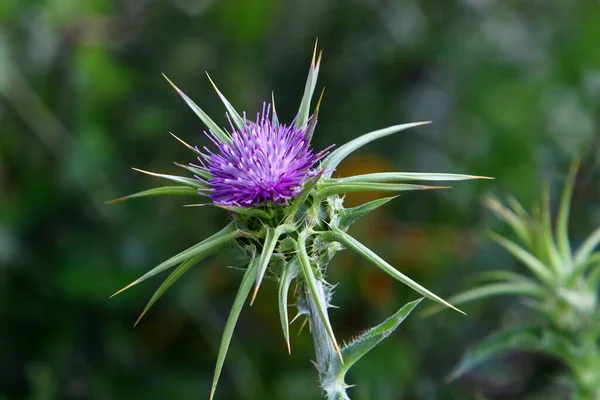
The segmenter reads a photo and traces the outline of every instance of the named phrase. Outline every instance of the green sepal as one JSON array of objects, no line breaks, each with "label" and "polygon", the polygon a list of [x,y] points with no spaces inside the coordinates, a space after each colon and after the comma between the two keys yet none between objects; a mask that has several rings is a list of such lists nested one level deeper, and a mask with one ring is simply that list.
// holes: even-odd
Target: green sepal
[{"label": "green sepal", "polygon": [[572,360],[570,347],[565,339],[550,331],[537,327],[521,327],[514,329],[510,329],[499,332],[492,335],[467,351],[466,355],[462,359],[455,369],[450,373],[447,379],[450,381],[457,379],[480,364],[504,352],[514,350],[519,350],[539,352],[559,358],[568,363]]},{"label": "green sepal", "polygon": [[159,196],[198,196],[198,190],[188,186],[164,186],[143,191],[119,198],[105,202],[109,204],[125,201],[130,199],[146,197]]},{"label": "green sepal", "polygon": [[233,223],[229,223],[225,228],[199,243],[168,259],[142,276],[112,295],[112,297],[145,280],[175,265],[197,256],[202,256],[204,257],[214,252],[223,246],[229,243],[233,243],[234,239],[243,235],[243,233],[237,229]]},{"label": "green sepal", "polygon": [[186,103],[203,122],[210,131],[220,140],[225,143],[230,143],[232,140],[230,136],[224,131],[220,128],[216,124],[199,106],[194,103],[191,99],[163,74],[163,76],[168,82],[177,92],[184,100]]},{"label": "green sepal", "polygon": [[354,192],[385,191],[407,191],[426,190],[443,189],[449,187],[405,184],[370,183],[364,182],[358,183],[328,185],[318,190],[315,197],[319,200],[333,195]]},{"label": "green sepal", "polygon": [[422,286],[390,265],[370,249],[348,234],[332,226],[332,230],[327,232],[319,232],[322,238],[329,241],[337,241],[346,247],[350,248],[383,271],[389,275],[427,298],[453,309],[463,314],[463,312],[448,302]]},{"label": "green sepal", "polygon": [[305,203],[312,191],[317,185],[321,178],[326,171],[322,168],[317,174],[304,184],[303,190],[297,198],[293,200],[289,206],[285,208],[284,212],[286,216],[288,223],[293,219],[301,205]]},{"label": "green sepal", "polygon": [[253,256],[243,277],[225,325],[224,331],[222,336],[217,358],[210,395],[210,399],[213,399],[218,382],[227,353],[237,321],[255,280],[258,268],[258,260]]},{"label": "green sepal", "polygon": [[[541,230],[539,234],[544,252],[547,257],[548,263],[556,276],[561,277],[567,274],[568,272],[565,268],[567,261],[563,260],[555,244],[551,223],[551,216],[549,192],[549,187],[544,190],[541,214],[542,221]],[[571,260],[567,262],[570,264]]]},{"label": "green sepal", "polygon": [[296,118],[294,126],[301,129],[308,120],[310,113],[310,105],[316,85],[318,76],[321,58],[321,54],[320,52],[317,60],[317,43],[315,43],[312,60],[307,79],[304,92]]},{"label": "green sepal", "polygon": [[175,182],[180,183],[193,188],[205,189],[209,188],[209,186],[197,179],[178,176],[174,175],[170,175],[151,172],[143,170],[136,168],[131,168],[134,170],[148,175],[165,179]]},{"label": "green sepal", "polygon": [[260,257],[255,287],[250,303],[251,306],[255,299],[261,284],[277,243],[282,234],[290,232],[294,230],[294,226],[290,225],[281,225],[276,228],[268,227],[266,229],[266,235],[264,240],[263,247]]},{"label": "green sepal", "polygon": [[336,358],[334,364],[334,375],[336,380],[343,382],[346,374],[353,365],[377,345],[393,333],[405,319],[424,298],[407,303],[393,315],[380,324],[368,330],[356,338],[342,349],[342,355],[344,359],[344,364],[340,363]]},{"label": "green sepal", "polygon": [[201,152],[196,148],[190,145],[180,138],[171,132],[169,132],[173,137],[181,143],[187,148],[193,152],[198,155],[201,155]]},{"label": "green sepal", "polygon": [[386,172],[384,173],[377,173],[365,174],[339,178],[336,180],[340,183],[362,182],[377,183],[415,181],[457,181],[479,179],[495,179],[490,177],[458,174],[440,173],[418,173],[396,172]]},{"label": "green sepal", "polygon": [[163,282],[155,292],[136,321],[134,326],[136,326],[153,305],[170,287],[174,283],[194,265],[204,258],[206,255],[201,255],[189,259],[178,266]]},{"label": "green sepal", "polygon": [[330,340],[342,363],[343,359],[336,339],[327,314],[327,306],[323,301],[324,296],[320,293],[316,283],[316,279],[306,248],[306,240],[308,236],[308,232],[305,230],[298,235],[297,247],[301,270],[304,282],[313,302],[315,303],[321,321],[326,330]]},{"label": "green sepal", "polygon": [[374,200],[355,207],[349,208],[343,210],[339,217],[338,227],[343,230],[347,229],[350,226],[360,218],[365,215],[386,204],[390,201],[394,199],[399,196],[391,196],[393,197],[388,197]]},{"label": "green sepal", "polygon": [[295,257],[284,265],[281,276],[279,280],[278,295],[278,301],[281,325],[288,351],[291,355],[291,348],[289,336],[288,296],[289,290],[291,284],[298,274],[299,272],[298,258]]},{"label": "green sepal", "polygon": [[225,106],[230,117],[235,126],[241,131],[245,130],[245,125],[246,125],[244,120],[226,98],[219,90],[206,71],[206,74],[215,91],[216,91],[221,100]]},{"label": "green sepal", "polygon": [[373,141],[398,132],[421,125],[431,123],[429,122],[419,122],[415,123],[410,123],[392,126],[390,127],[374,131],[363,135],[341,146],[328,155],[323,161],[322,165],[326,172],[324,176],[329,178],[341,161],[342,161],[350,154],[361,147]]},{"label": "green sepal", "polygon": [[212,178],[212,174],[209,172],[202,169],[187,165],[180,164],[176,162],[174,164],[177,166],[187,170],[200,177],[208,181]]},{"label": "green sepal", "polygon": [[275,103],[274,94],[272,91],[272,104],[271,102],[272,108],[272,118],[271,123],[274,128],[277,129],[279,128],[280,123],[277,115]]},{"label": "green sepal", "polygon": [[215,204],[218,207],[225,210],[238,214],[250,217],[255,217],[265,219],[269,219],[273,218],[272,210],[264,210],[257,208],[250,208],[234,206],[226,206]]}]

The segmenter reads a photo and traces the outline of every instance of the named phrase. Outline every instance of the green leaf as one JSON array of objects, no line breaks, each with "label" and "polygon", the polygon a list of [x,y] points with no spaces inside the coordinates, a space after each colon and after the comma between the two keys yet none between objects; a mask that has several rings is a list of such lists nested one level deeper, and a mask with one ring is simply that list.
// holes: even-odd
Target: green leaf
[{"label": "green leaf", "polygon": [[341,350],[345,361],[342,365],[337,359],[334,364],[336,378],[343,382],[343,379],[348,370],[360,359],[377,345],[393,333],[405,319],[422,300],[422,298],[408,303],[393,315],[380,324],[368,330],[355,339]]},{"label": "green leaf", "polygon": [[213,120],[198,106],[183,92],[176,86],[163,74],[163,76],[168,82],[177,92],[184,100],[187,104],[196,114],[203,122],[210,131],[220,140],[225,143],[230,143],[232,140],[230,136],[215,124]]},{"label": "green leaf", "polygon": [[154,196],[198,196],[198,191],[192,187],[186,186],[165,186],[147,190],[132,194],[127,196],[105,202],[109,204],[120,202],[135,198],[149,197]]},{"label": "green leaf", "polygon": [[276,228],[268,227],[266,229],[266,236],[263,245],[263,249],[260,256],[258,270],[255,287],[250,303],[251,306],[255,299],[270,261],[274,250],[280,236],[285,233],[289,232],[293,230],[293,226],[287,225],[281,225]]},{"label": "green leaf", "polygon": [[573,268],[573,262],[568,233],[569,212],[570,212],[571,199],[576,175],[578,168],[578,162],[576,161],[571,165],[567,182],[563,190],[562,197],[557,218],[556,231],[557,243],[561,254],[566,264]]},{"label": "green leaf", "polygon": [[218,382],[222,369],[228,350],[236,324],[244,304],[245,303],[256,277],[258,266],[258,261],[253,257],[243,277],[227,320],[225,326],[220,345],[211,389],[210,398],[212,400],[214,396]]},{"label": "green leaf", "polygon": [[528,246],[532,246],[532,240],[531,235],[525,222],[521,219],[512,211],[504,206],[494,196],[490,196],[485,199],[485,205],[497,216],[509,224],[520,240]]},{"label": "green leaf", "polygon": [[194,265],[205,257],[205,255],[201,255],[189,259],[178,266],[165,280],[159,287],[155,292],[138,318],[134,325],[135,327],[156,301],[169,289],[172,284],[176,281],[184,274]]},{"label": "green leaf", "polygon": [[230,117],[237,128],[242,132],[245,128],[246,124],[244,120],[234,108],[231,104],[226,98],[219,90],[206,71],[206,74],[210,82],[225,106]]},{"label": "green leaf", "polygon": [[323,161],[323,168],[326,170],[325,177],[329,178],[341,161],[342,161],[350,154],[359,148],[373,141],[398,132],[417,126],[430,123],[431,122],[419,122],[415,123],[412,123],[397,125],[367,133],[341,146],[328,155]]},{"label": "green leaf", "polygon": [[422,295],[432,300],[451,308],[463,314],[463,312],[432,292],[422,286],[407,276],[403,274],[378,256],[378,255],[351,236],[344,232],[336,228],[332,228],[332,231],[320,233],[323,239],[329,241],[337,241],[356,252],[372,263],[386,273],[404,284]]},{"label": "green leaf", "polygon": [[600,226],[589,236],[587,238],[581,245],[576,252],[574,260],[576,266],[578,266],[586,261],[590,255],[600,243]]},{"label": "green leaf", "polygon": [[379,199],[368,202],[358,206],[346,209],[342,212],[339,218],[339,228],[343,230],[347,228],[363,216],[380,207],[399,196],[393,196]]},{"label": "green leaf", "polygon": [[278,301],[281,325],[288,351],[291,355],[291,349],[289,335],[289,331],[288,302],[287,304],[289,289],[291,284],[294,279],[299,273],[298,258],[294,257],[291,261],[286,263],[284,266],[281,277],[279,281],[278,296]]},{"label": "green leaf", "polygon": [[469,350],[458,365],[451,373],[447,380],[454,380],[485,361],[504,352],[512,350],[520,350],[540,352],[556,357],[568,362],[571,360],[569,346],[564,339],[552,333],[536,327],[518,327],[520,328],[505,330],[494,334],[481,342]]},{"label": "green leaf", "polygon": [[370,183],[360,182],[362,183],[340,184],[332,185],[319,189],[315,197],[318,199],[322,199],[332,195],[354,192],[379,191],[405,191],[424,190],[443,189],[449,187],[417,185],[409,184],[396,184],[374,183]]},{"label": "green leaf", "polygon": [[343,362],[342,356],[327,314],[326,304],[323,303],[323,297],[317,287],[316,280],[306,248],[305,244],[308,234],[306,230],[299,233],[297,247],[301,270],[305,283],[311,297],[317,306],[319,317],[327,331],[329,337],[334,348]]},{"label": "green leaf", "polygon": [[196,188],[203,188],[201,189],[209,188],[209,186],[197,179],[171,175],[155,173],[135,168],[131,168],[134,170],[148,175],[165,179],[184,184],[184,185]]},{"label": "green leaf", "polygon": [[178,162],[173,163],[177,166],[187,170],[198,176],[203,179],[207,180],[207,181],[211,179],[212,178],[212,174],[211,174],[207,171],[188,165],[179,164]]},{"label": "green leaf", "polygon": [[[448,299],[448,302],[456,306],[470,302],[478,299],[501,295],[523,295],[535,298],[543,299],[544,295],[544,288],[534,283],[514,281],[513,282],[503,283],[494,283],[485,285],[468,290],[453,296]],[[442,308],[440,307],[433,306],[424,311],[422,315],[427,316],[432,315],[442,310]]]},{"label": "green leaf", "polygon": [[554,287],[556,283],[555,281],[555,277],[549,268],[545,265],[537,258],[527,251],[513,242],[495,233],[491,232],[490,237],[523,263],[544,283],[550,287]]},{"label": "green leaf", "polygon": [[457,174],[439,173],[418,173],[396,172],[387,172],[385,173],[377,173],[365,174],[348,177],[337,178],[339,183],[363,182],[378,183],[411,181],[457,181],[477,179],[494,179],[489,177]]},{"label": "green leaf", "polygon": [[133,286],[175,265],[185,261],[193,257],[200,256],[205,257],[210,254],[211,254],[223,246],[234,241],[234,239],[242,235],[241,231],[237,230],[234,224],[230,222],[225,228],[199,243],[170,258],[148,272],[141,277],[115,293],[111,297],[115,296]]},{"label": "green leaf", "polygon": [[304,92],[295,122],[295,128],[301,128],[307,121],[310,114],[310,104],[316,86],[322,53],[320,51],[317,60],[317,46],[318,42],[316,42],[314,47],[313,56],[306,83]]}]

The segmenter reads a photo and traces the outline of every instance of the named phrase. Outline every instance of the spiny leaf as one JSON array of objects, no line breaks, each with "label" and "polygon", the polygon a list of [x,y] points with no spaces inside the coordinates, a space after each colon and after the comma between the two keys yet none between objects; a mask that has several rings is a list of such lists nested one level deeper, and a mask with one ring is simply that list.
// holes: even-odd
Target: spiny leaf
[{"label": "spiny leaf", "polygon": [[155,173],[135,168],[131,168],[134,170],[148,175],[165,179],[184,184],[184,185],[196,188],[200,188],[204,189],[209,187],[206,184],[197,179],[190,178],[172,175],[163,174]]},{"label": "spiny leaf", "polygon": [[355,339],[341,350],[345,361],[343,365],[336,361],[335,367],[336,371],[336,378],[343,380],[344,377],[348,370],[360,359],[377,345],[393,333],[404,320],[423,299],[423,298],[408,303],[393,315],[380,324],[368,330]]},{"label": "spiny leaf", "polygon": [[319,316],[323,325],[326,329],[331,342],[341,361],[343,364],[343,359],[327,314],[327,308],[323,301],[323,297],[319,291],[311,264],[306,248],[305,242],[308,235],[307,231],[303,231],[299,234],[298,241],[298,253],[302,274],[308,290],[312,299],[316,303]]},{"label": "spiny leaf", "polygon": [[313,56],[304,92],[295,122],[295,127],[300,128],[305,124],[309,117],[311,100],[316,86],[322,53],[320,51],[317,60],[317,49],[318,41],[316,41],[313,53]]},{"label": "spiny leaf", "polygon": [[134,325],[135,327],[156,301],[169,289],[172,284],[176,281],[184,274],[194,265],[206,256],[200,255],[189,259],[178,266],[165,280],[159,287],[155,292],[138,318]]},{"label": "spiny leaf", "polygon": [[198,191],[192,187],[186,186],[166,186],[164,187],[160,187],[147,190],[132,194],[127,196],[105,202],[109,204],[120,202],[135,198],[147,197],[154,196],[198,196]]},{"label": "spiny leaf", "polygon": [[290,286],[295,277],[298,275],[299,269],[297,257],[294,257],[290,262],[286,263],[283,269],[281,277],[279,281],[278,296],[278,301],[281,324],[288,351],[291,355],[291,349],[289,335],[288,300],[288,295]]},{"label": "spiny leaf", "polygon": [[217,138],[223,142],[227,143],[232,141],[231,137],[214,123],[214,121],[198,106],[183,92],[176,86],[163,74],[163,76],[168,82],[177,92],[184,100],[187,104],[196,114],[203,122],[206,126]]},{"label": "spiny leaf", "polygon": [[463,314],[466,314],[448,302],[422,286],[393,267],[368,248],[351,236],[344,232],[336,228],[332,228],[332,231],[321,233],[322,238],[329,241],[337,241],[352,249],[386,273],[427,298],[442,304],[455,310]]},{"label": "spiny leaf", "polygon": [[540,352],[556,357],[560,358],[568,362],[571,360],[570,351],[567,344],[564,339],[555,334],[536,327],[520,327],[520,328],[505,330],[492,335],[469,350],[458,365],[449,376],[447,380],[451,381],[461,376],[483,362],[504,352],[512,350],[520,350]]},{"label": "spiny leaf", "polygon": [[175,265],[197,256],[207,256],[226,244],[233,242],[234,239],[242,235],[242,233],[236,229],[234,224],[232,223],[210,237],[199,243],[170,258],[148,272],[141,277],[115,293],[111,297],[115,296],[133,286]]},{"label": "spiny leaf", "polygon": [[240,131],[244,130],[246,124],[245,124],[244,120],[234,108],[231,104],[219,90],[208,74],[208,72],[205,72],[210,82],[225,106],[229,114],[232,121]]},{"label": "spiny leaf", "polygon": [[578,266],[587,261],[586,260],[594,250],[600,243],[600,226],[582,243],[576,252],[574,260],[576,266]]},{"label": "spiny leaf", "polygon": [[485,205],[500,218],[509,224],[515,233],[527,246],[531,246],[532,240],[530,233],[527,226],[524,221],[517,216],[513,211],[503,206],[499,200],[492,196],[488,196],[485,200]]},{"label": "spiny leaf", "polygon": [[317,122],[318,122],[318,115],[320,107],[324,92],[323,88],[320,95],[312,117],[311,118],[306,129],[306,134],[309,142],[311,140],[315,130]]},{"label": "spiny leaf", "polygon": [[371,201],[358,206],[346,209],[342,212],[339,218],[339,226],[342,230],[347,228],[363,216],[380,207],[399,196],[392,196]]},{"label": "spiny leaf", "polygon": [[417,126],[430,123],[431,122],[419,122],[415,123],[411,123],[398,125],[370,132],[359,137],[341,146],[331,153],[324,159],[322,164],[324,169],[327,171],[324,177],[329,178],[338,165],[342,161],[350,154],[359,148],[373,141],[398,132]]},{"label": "spiny leaf", "polygon": [[279,238],[282,234],[293,230],[293,227],[288,225],[281,225],[276,228],[268,227],[266,232],[266,236],[263,245],[263,249],[260,256],[255,288],[249,305],[252,305],[255,299],[272,256],[274,250]]},{"label": "spiny leaf", "polygon": [[387,172],[385,173],[377,173],[365,174],[348,177],[337,178],[339,183],[364,182],[378,183],[410,181],[457,181],[479,179],[495,179],[490,177],[458,174],[438,173],[419,173],[397,172]]},{"label": "spiny leaf", "polygon": [[[534,283],[513,281],[514,282],[502,283],[494,283],[485,285],[468,290],[453,296],[448,299],[448,301],[456,306],[484,298],[501,295],[523,295],[542,299],[544,295],[544,288]],[[423,313],[424,316],[432,315],[444,309],[435,305],[426,309]]]},{"label": "spiny leaf", "polygon": [[253,257],[243,277],[225,326],[220,345],[212,384],[211,388],[210,399],[213,399],[218,382],[227,353],[238,318],[255,280],[258,266],[258,260],[254,257]]},{"label": "spiny leaf", "polygon": [[555,278],[551,270],[538,259],[526,250],[509,240],[495,233],[491,232],[489,236],[522,262],[544,283],[551,287],[555,287]]},{"label": "spiny leaf", "polygon": [[540,237],[543,243],[544,250],[548,257],[549,263],[557,276],[561,276],[566,275],[565,262],[561,257],[556,246],[552,233],[550,204],[549,193],[549,188],[545,188],[543,196],[542,209],[542,224]]},{"label": "spiny leaf", "polygon": [[575,181],[576,174],[578,169],[578,161],[576,161],[571,165],[567,182],[563,190],[562,197],[557,218],[556,231],[557,244],[564,261],[569,267],[573,268],[573,262],[569,240],[568,231],[568,224],[571,202],[571,198]]},{"label": "spiny leaf", "polygon": [[431,186],[407,184],[397,184],[373,183],[359,182],[361,183],[342,184],[338,184],[327,186],[319,190],[316,195],[316,199],[322,199],[332,195],[345,193],[356,192],[379,191],[406,191],[425,190],[444,189],[450,187],[438,186]]}]

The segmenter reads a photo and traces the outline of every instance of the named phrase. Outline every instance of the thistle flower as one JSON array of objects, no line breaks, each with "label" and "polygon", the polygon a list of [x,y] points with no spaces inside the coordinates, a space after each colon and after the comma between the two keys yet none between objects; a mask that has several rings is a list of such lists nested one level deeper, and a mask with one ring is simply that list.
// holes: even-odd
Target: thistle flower
[{"label": "thistle flower", "polygon": [[288,308],[291,284],[296,283],[294,294],[298,316],[310,321],[322,391],[331,399],[348,399],[344,378],[351,366],[392,332],[419,303],[420,299],[407,304],[382,324],[367,331],[342,348],[338,345],[328,316],[333,286],[325,280],[327,266],[336,253],[344,248],[352,250],[389,275],[424,296],[447,307],[456,308],[396,269],[346,232],[350,225],[362,216],[389,202],[393,197],[375,200],[353,208],[344,208],[342,194],[350,192],[379,191],[393,192],[442,188],[442,187],[402,183],[408,181],[450,181],[483,178],[470,175],[390,172],[339,178],[331,177],[337,165],[353,152],[368,143],[426,122],[397,125],[367,133],[326,154],[326,150],[315,154],[309,145],[316,126],[321,97],[310,118],[310,105],[316,85],[321,56],[316,57],[316,45],[303,96],[296,116],[291,125],[281,124],[276,114],[274,101],[259,114],[255,124],[241,116],[211,81],[227,111],[232,133],[223,130],[199,107],[167,78],[172,86],[208,128],[210,138],[217,148],[215,153],[204,147],[202,151],[176,137],[200,159],[201,166],[176,164],[193,174],[195,178],[138,171],[175,182],[177,186],[158,187],[115,200],[120,201],[140,197],[164,195],[190,196],[209,195],[213,204],[230,212],[232,221],[219,232],[165,261],[115,294],[119,293],[165,270],[177,266],[156,291],[140,316],[139,320],[172,284],[203,258],[227,245],[237,245],[247,255],[248,263],[224,330],[218,354],[211,392],[211,400],[214,394],[238,317],[251,292],[250,305],[254,301],[264,277],[268,274],[278,282],[278,303],[282,330],[287,347],[290,352]]},{"label": "thistle flower", "polygon": [[[323,157],[324,152],[315,154],[310,145],[311,132],[307,123],[298,128],[281,124],[277,126],[270,121],[270,106],[265,103],[261,114],[257,116],[256,123],[245,122],[240,131],[231,122],[232,142],[221,142],[213,133],[206,133],[217,147],[218,152],[214,153],[205,147],[205,151],[199,158],[204,170],[212,176],[208,182],[199,176],[200,180],[210,186],[209,193],[214,203],[225,206],[253,207],[264,204],[284,205],[300,192],[306,180],[317,173],[310,169]],[[316,124],[312,124],[312,131]]]}]

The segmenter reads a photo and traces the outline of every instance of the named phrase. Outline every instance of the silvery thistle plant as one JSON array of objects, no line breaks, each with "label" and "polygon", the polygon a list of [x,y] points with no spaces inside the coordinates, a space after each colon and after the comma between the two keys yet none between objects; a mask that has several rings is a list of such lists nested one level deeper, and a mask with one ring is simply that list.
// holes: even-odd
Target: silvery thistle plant
[{"label": "silvery thistle plant", "polygon": [[225,326],[218,353],[210,397],[213,398],[237,320],[249,296],[251,306],[266,275],[278,281],[278,303],[282,329],[287,349],[291,351],[289,333],[288,298],[291,290],[297,310],[297,318],[304,318],[309,322],[315,348],[315,355],[321,388],[328,399],[347,399],[345,376],[352,365],[395,330],[423,298],[410,302],[381,324],[365,332],[343,347],[338,344],[328,316],[334,286],[326,281],[328,264],[336,253],[344,248],[349,248],[389,275],[426,297],[447,307],[456,308],[393,267],[367,247],[346,232],[351,224],[361,217],[390,201],[395,197],[382,198],[351,208],[344,208],[343,193],[373,191],[397,192],[441,188],[402,182],[425,181],[453,181],[481,178],[468,175],[388,172],[332,179],[332,174],[340,162],[357,149],[373,141],[427,122],[397,125],[367,133],[332,151],[326,150],[315,152],[309,144],[316,128],[320,99],[311,117],[309,109],[318,77],[321,54],[318,58],[316,45],[303,96],[297,115],[291,124],[279,122],[273,100],[253,121],[238,113],[213,83],[214,88],[225,106],[230,124],[230,132],[221,128],[199,107],[170,81],[171,85],[208,128],[206,135],[212,142],[212,149],[192,146],[178,139],[197,156],[198,162],[187,165],[175,164],[193,175],[189,177],[138,171],[174,182],[174,186],[158,187],[115,200],[164,195],[198,196],[209,199],[210,203],[229,212],[231,220],[222,230],[165,261],[116,293],[117,294],[167,269],[175,268],[156,291],[141,314],[140,319],[170,286],[193,266],[210,254],[230,245],[239,247],[247,257],[247,265]]},{"label": "silvery thistle plant", "polygon": [[600,243],[600,228],[596,229],[576,250],[572,250],[568,234],[568,222],[571,199],[578,163],[574,163],[563,191],[554,229],[551,223],[551,215],[548,188],[544,193],[541,207],[530,214],[512,197],[506,206],[492,196],[485,200],[488,208],[510,226],[519,242],[513,241],[492,232],[490,237],[521,262],[527,269],[531,277],[508,271],[495,271],[484,274],[485,284],[459,294],[449,299],[456,305],[487,297],[502,295],[515,295],[523,298],[523,304],[531,309],[534,316],[528,324],[509,328],[495,333],[469,350],[451,375],[451,379],[458,378],[478,365],[501,353],[512,350],[520,350],[541,352],[561,360],[569,369],[567,380],[575,399],[585,400],[600,399],[600,310],[598,306],[598,293],[600,281],[600,251],[594,251]]}]

